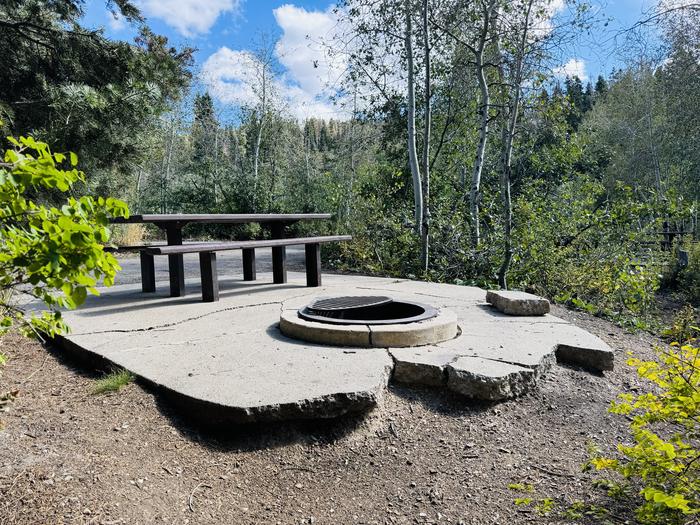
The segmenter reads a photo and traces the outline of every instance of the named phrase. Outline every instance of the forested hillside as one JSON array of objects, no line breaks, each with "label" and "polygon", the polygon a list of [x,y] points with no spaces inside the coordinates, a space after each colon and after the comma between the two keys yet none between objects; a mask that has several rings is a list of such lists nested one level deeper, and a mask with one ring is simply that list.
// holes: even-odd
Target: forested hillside
[{"label": "forested hillside", "polygon": [[[682,290],[687,300],[700,300],[700,251],[691,245],[697,234],[697,201],[700,194],[700,123],[696,109],[700,100],[700,12],[691,4],[660,4],[636,27],[616,35],[627,65],[595,80],[556,76],[556,51],[602,21],[582,5],[570,5],[567,18],[558,20],[547,0],[481,1],[345,0],[336,10],[344,32],[329,45],[329,56],[342,57],[348,67],[333,89],[345,118],[300,120],[276,90],[271,48],[256,54],[249,87],[256,101],[225,112],[192,70],[190,49],[175,49],[148,29],[135,6],[124,0],[107,4],[141,30],[135,43],[112,41],[80,26],[82,3],[72,0],[14,0],[0,5],[0,49],[5,60],[0,87],[0,116],[10,134],[33,134],[60,151],[77,151],[87,172],[89,191],[124,198],[136,213],[332,212],[335,216],[332,230],[354,235],[353,243],[325,254],[340,269],[461,283],[529,289],[559,301],[642,325],[661,285]],[[690,267],[677,268],[675,251],[662,249],[664,227],[690,251]],[[230,233],[209,229],[191,233],[218,237]]]}]

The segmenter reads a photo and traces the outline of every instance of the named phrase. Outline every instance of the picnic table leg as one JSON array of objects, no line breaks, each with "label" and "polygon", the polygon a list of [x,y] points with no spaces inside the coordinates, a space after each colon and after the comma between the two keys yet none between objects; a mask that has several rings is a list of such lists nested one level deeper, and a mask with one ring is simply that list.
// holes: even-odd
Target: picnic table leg
[{"label": "picnic table leg", "polygon": [[[273,279],[273,283],[277,284],[287,283],[286,254],[286,247],[282,246],[280,247],[272,247]],[[272,226],[272,239],[280,239],[284,237],[284,224],[280,223],[274,223]]]},{"label": "picnic table leg", "polygon": [[[184,261],[182,253],[173,255],[168,255],[170,286],[170,297],[181,297],[186,296],[184,270]],[[167,245],[182,245],[182,227],[178,225],[173,225],[166,228]]]},{"label": "picnic table leg", "polygon": [[154,264],[154,256],[142,250],[140,253],[140,264],[141,268],[142,290],[143,293],[152,293],[156,291],[155,271]]},{"label": "picnic table leg", "polygon": [[216,252],[202,252],[199,254],[202,292],[202,298],[204,302],[214,302],[219,300],[219,291],[216,258]]},{"label": "picnic table leg", "polygon": [[244,281],[256,281],[256,273],[255,248],[243,248],[242,251],[243,265],[243,269]]},{"label": "picnic table leg", "polygon": [[305,259],[306,267],[307,287],[316,287],[321,286],[321,265],[320,246],[319,242],[314,244],[305,244]]}]

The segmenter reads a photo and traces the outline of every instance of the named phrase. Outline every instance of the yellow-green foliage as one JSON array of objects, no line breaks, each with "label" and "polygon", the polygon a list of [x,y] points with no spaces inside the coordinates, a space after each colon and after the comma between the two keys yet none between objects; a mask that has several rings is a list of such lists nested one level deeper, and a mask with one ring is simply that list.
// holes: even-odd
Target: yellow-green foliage
[{"label": "yellow-green foliage", "polygon": [[93,395],[103,394],[103,393],[119,391],[123,387],[130,383],[134,380],[134,376],[129,371],[122,369],[116,370],[106,375],[102,378],[96,381],[91,391]]},{"label": "yellow-green foliage", "polygon": [[618,476],[622,482],[608,482],[607,488],[620,494],[635,493],[641,496],[636,509],[637,520],[646,524],[671,524],[688,523],[700,517],[700,349],[692,339],[685,344],[673,343],[661,352],[656,361],[644,361],[634,358],[628,363],[635,368],[640,377],[654,384],[656,389],[639,395],[625,394],[611,404],[611,412],[629,417],[632,442],[618,444],[619,458],[610,458],[595,453],[588,466],[597,470],[610,472]]},{"label": "yellow-green foliage", "polygon": [[[97,294],[96,286],[101,278],[105,285],[111,285],[119,267],[115,258],[103,250],[103,245],[110,239],[109,218],[117,216],[128,216],[128,208],[124,202],[111,198],[67,197],[62,205],[50,206],[41,202],[36,196],[48,193],[57,196],[69,192],[74,184],[84,181],[84,174],[76,168],[78,158],[73,154],[52,153],[48,145],[29,137],[7,138],[12,147],[6,151],[0,165],[0,333],[15,325],[19,326],[26,334],[46,333],[51,336],[66,330],[59,308],[74,308],[85,300],[88,293]],[[20,293],[43,302],[48,309],[27,311],[21,307],[15,296]]]},{"label": "yellow-green foliage", "polygon": [[[628,362],[649,385],[648,391],[638,394],[622,394],[610,405],[610,411],[629,420],[630,439],[617,444],[616,454],[607,455],[594,443],[589,444],[589,459],[583,470],[598,472],[599,476],[591,482],[593,487],[603,492],[602,498],[570,501],[556,500],[529,495],[517,498],[514,504],[530,506],[542,514],[556,513],[559,517],[568,521],[590,519],[605,523],[628,523],[637,522],[647,525],[687,525],[700,522],[700,348],[695,339],[689,338],[683,344],[673,343],[660,350],[658,359],[649,361],[631,358]],[[692,309],[682,309],[672,329],[677,337],[688,333],[688,321],[691,317]],[[533,493],[532,486],[514,482],[509,489],[524,493]],[[696,334],[699,328],[691,327]]]}]

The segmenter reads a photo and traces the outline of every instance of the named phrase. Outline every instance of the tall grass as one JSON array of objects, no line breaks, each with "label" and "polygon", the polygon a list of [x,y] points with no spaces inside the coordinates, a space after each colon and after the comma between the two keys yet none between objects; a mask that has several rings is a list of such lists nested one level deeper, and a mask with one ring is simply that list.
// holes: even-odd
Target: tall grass
[{"label": "tall grass", "polygon": [[111,243],[121,246],[130,246],[139,245],[143,243],[146,237],[147,231],[144,224],[117,224],[112,226],[112,234]]}]

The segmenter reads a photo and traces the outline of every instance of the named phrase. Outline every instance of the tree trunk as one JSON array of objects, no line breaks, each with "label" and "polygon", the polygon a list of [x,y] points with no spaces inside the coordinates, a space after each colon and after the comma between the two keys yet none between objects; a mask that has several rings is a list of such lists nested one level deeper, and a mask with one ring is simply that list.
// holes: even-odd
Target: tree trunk
[{"label": "tree trunk", "polygon": [[[507,276],[512,260],[513,253],[512,244],[512,214],[511,191],[511,163],[513,140],[513,131],[507,123],[503,130],[504,148],[501,161],[502,165],[501,186],[504,210],[504,253],[502,263],[498,272],[498,282],[500,287],[505,290],[508,290]],[[516,118],[513,114],[511,122]]]},{"label": "tree trunk", "polygon": [[412,32],[411,9],[410,0],[405,0],[405,31],[404,40],[407,63],[407,104],[408,106],[407,125],[409,164],[411,172],[414,197],[414,227],[416,232],[420,234],[422,228],[423,216],[423,201],[421,177],[416,146],[415,87],[415,82],[412,41]]},{"label": "tree trunk", "polygon": [[[524,20],[524,24],[515,61],[515,75],[512,85],[512,96],[508,97],[510,101],[508,118],[504,124],[503,131],[503,149],[501,161],[502,169],[501,180],[504,211],[504,251],[503,260],[498,273],[499,286],[503,289],[508,289],[507,276],[513,256],[512,241],[512,204],[511,200],[512,154],[516,128],[518,122],[523,78],[523,70],[526,51],[531,10],[535,0],[530,0],[527,5]],[[502,63],[500,49],[497,41],[497,46],[499,57],[499,78],[503,86],[507,85]]]},{"label": "tree trunk", "polygon": [[143,166],[138,166],[138,172],[136,184],[136,209],[130,212],[132,213],[137,212],[141,212],[141,185],[143,173]]},{"label": "tree trunk", "polygon": [[353,97],[353,113],[350,121],[349,134],[350,158],[350,175],[347,193],[345,211],[345,221],[349,226],[352,209],[351,203],[353,196],[354,186],[356,175],[355,148],[355,122],[357,111],[357,89],[355,89]]},{"label": "tree trunk", "polygon": [[253,193],[252,197],[253,211],[256,211],[257,189],[258,183],[259,161],[259,155],[261,142],[262,132],[262,119],[261,117],[258,127],[254,151],[253,176]]},{"label": "tree trunk", "polygon": [[[257,211],[256,207],[259,165],[259,157],[262,137],[264,120],[266,111],[266,88],[267,90],[266,81],[266,73],[263,69],[262,80],[262,93],[258,126],[254,151],[253,182],[253,194],[252,199],[253,207],[253,211]],[[265,64],[260,67],[265,67]]]},{"label": "tree trunk", "polygon": [[168,185],[170,177],[172,155],[175,131],[175,123],[173,119],[171,122],[170,132],[168,137],[166,161],[165,164],[165,170],[162,187],[161,213],[168,213]]},{"label": "tree trunk", "polygon": [[486,65],[484,59],[484,54],[487,41],[495,8],[495,0],[491,0],[484,10],[483,17],[483,23],[477,47],[474,49],[477,77],[480,93],[481,102],[480,107],[479,136],[472,173],[472,178],[469,197],[470,209],[470,216],[472,224],[472,247],[476,249],[479,245],[481,239],[479,218],[480,188],[489,130],[489,119],[490,91],[486,76]]},{"label": "tree trunk", "polygon": [[431,66],[429,36],[428,13],[428,0],[423,0],[423,43],[425,78],[424,95],[424,121],[423,144],[422,159],[423,181],[423,199],[421,233],[421,267],[424,272],[428,272],[429,262],[429,242],[430,214],[430,164],[429,160],[430,150],[431,124]]}]

